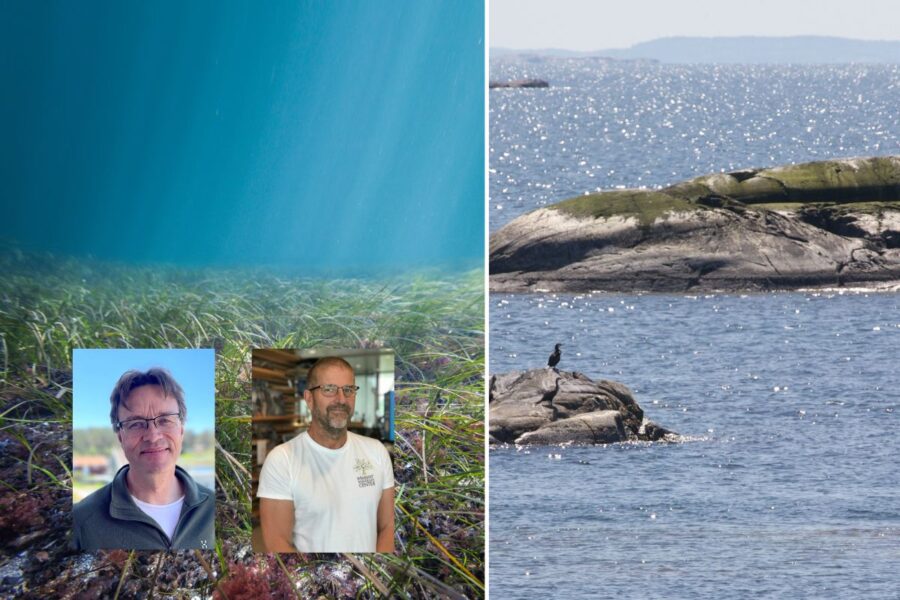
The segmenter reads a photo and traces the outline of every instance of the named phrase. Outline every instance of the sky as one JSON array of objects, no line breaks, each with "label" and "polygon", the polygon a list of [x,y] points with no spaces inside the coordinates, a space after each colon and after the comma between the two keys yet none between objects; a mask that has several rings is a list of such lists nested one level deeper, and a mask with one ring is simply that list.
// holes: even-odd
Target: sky
[{"label": "sky", "polygon": [[28,249],[142,264],[223,265],[292,267],[309,274],[338,271],[377,273],[380,269],[427,268],[452,263],[484,264],[484,95],[485,12],[483,3],[403,0],[397,2],[273,0],[265,3],[163,0],[156,2],[7,2],[0,4],[0,73],[5,89],[0,96],[0,178],[4,183],[4,215],[0,222],[0,241],[8,238]]},{"label": "sky", "polygon": [[214,429],[215,383],[214,365],[215,351],[211,349],[74,349],[73,357],[73,428],[110,427],[110,395],[120,376],[131,368],[145,371],[152,367],[163,367],[168,369],[184,391],[188,417],[185,427],[197,432]]},{"label": "sky", "polygon": [[870,40],[900,40],[900,4],[894,0],[777,0],[688,0],[677,2],[662,0],[553,0],[490,0],[489,5],[490,47],[517,49],[563,49],[583,51],[629,47],[637,43],[670,36],[773,36],[818,35]]}]

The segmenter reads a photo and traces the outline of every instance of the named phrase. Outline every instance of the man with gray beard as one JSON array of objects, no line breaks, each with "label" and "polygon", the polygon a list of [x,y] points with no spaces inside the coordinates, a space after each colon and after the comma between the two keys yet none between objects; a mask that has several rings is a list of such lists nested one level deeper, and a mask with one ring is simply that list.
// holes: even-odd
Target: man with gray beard
[{"label": "man with gray beard", "polygon": [[304,398],[312,417],[308,430],[287,443],[278,446],[267,456],[260,475],[258,492],[262,533],[267,552],[392,552],[394,548],[394,481],[390,457],[381,442],[347,431],[354,410],[357,387],[352,366],[340,357],[323,357],[309,370]]}]

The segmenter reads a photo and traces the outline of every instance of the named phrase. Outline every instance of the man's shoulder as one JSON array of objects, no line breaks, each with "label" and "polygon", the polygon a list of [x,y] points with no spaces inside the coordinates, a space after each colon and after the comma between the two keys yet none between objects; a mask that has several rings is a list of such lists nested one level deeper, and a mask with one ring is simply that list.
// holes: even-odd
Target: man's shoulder
[{"label": "man's shoulder", "polygon": [[80,501],[74,504],[72,512],[74,524],[76,531],[91,529],[95,527],[103,528],[103,522],[110,520],[109,514],[111,499],[112,481],[97,490],[93,492]]},{"label": "man's shoulder", "polygon": [[266,453],[265,464],[280,464],[289,465],[293,463],[295,459],[302,457],[305,445],[303,439],[307,434],[304,432],[288,441],[277,445]]},{"label": "man's shoulder", "polygon": [[76,518],[94,514],[99,510],[104,509],[108,509],[111,498],[112,481],[87,496],[73,506],[73,514]]},{"label": "man's shoulder", "polygon": [[348,438],[355,441],[356,443],[373,446],[374,445],[382,446],[382,443],[374,438],[367,436],[362,435],[348,430],[347,434]]},{"label": "man's shoulder", "polygon": [[376,439],[347,431],[348,439],[359,448],[363,448],[365,452],[383,455],[387,455],[388,453],[382,442]]},{"label": "man's shoulder", "polygon": [[176,477],[182,479],[184,484],[188,484],[196,495],[196,502],[201,503],[212,500],[214,502],[215,496],[215,492],[211,489],[196,482],[196,481],[187,470],[179,466],[176,466]]},{"label": "man's shoulder", "polygon": [[195,482],[198,492],[198,494],[202,497],[214,498],[215,494],[214,490],[213,490]]},{"label": "man's shoulder", "polygon": [[288,457],[297,452],[302,452],[306,443],[304,438],[308,438],[308,432],[302,432],[293,438],[287,441],[277,445],[267,454],[267,457],[273,455],[280,455],[284,457]]},{"label": "man's shoulder", "polygon": [[203,503],[216,501],[216,492],[210,489],[204,485],[200,485],[193,477],[191,479],[197,492],[197,497],[198,501]]}]

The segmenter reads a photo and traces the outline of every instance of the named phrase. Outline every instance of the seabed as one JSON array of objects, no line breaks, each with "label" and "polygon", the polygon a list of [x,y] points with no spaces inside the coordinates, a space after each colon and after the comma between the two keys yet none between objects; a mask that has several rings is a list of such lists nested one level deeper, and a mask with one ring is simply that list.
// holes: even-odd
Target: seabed
[{"label": "seabed", "polygon": [[[249,594],[271,597],[482,597],[484,593],[484,271],[442,275],[424,273],[387,278],[329,280],[279,276],[266,272],[133,266],[15,251],[3,251],[0,301],[0,497],[0,596],[45,597],[138,597],[157,596],[234,598]],[[396,479],[396,553],[391,555],[254,554],[250,547],[250,347],[311,348],[387,347],[396,350],[397,438],[392,452]],[[210,551],[75,553],[67,548],[71,534],[72,348],[216,348],[216,435],[217,545]]]}]

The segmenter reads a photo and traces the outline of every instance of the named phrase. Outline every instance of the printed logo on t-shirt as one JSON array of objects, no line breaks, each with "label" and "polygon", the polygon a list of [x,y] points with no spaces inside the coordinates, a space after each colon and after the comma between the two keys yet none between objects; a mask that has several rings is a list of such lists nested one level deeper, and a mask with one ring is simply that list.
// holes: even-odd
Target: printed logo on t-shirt
[{"label": "printed logo on t-shirt", "polygon": [[356,460],[354,469],[358,475],[357,479],[359,488],[368,487],[374,487],[375,483],[374,474],[372,474],[373,466],[366,458],[360,458]]}]

